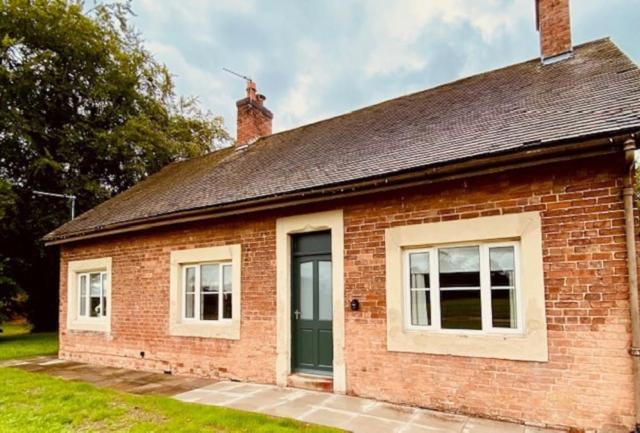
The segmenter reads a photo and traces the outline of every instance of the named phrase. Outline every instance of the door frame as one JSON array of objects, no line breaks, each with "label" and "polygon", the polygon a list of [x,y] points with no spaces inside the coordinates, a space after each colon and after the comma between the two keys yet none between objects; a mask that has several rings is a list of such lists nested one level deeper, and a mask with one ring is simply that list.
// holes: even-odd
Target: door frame
[{"label": "door frame", "polygon": [[276,383],[281,386],[286,386],[288,377],[291,373],[292,358],[291,293],[292,235],[296,234],[330,230],[331,234],[332,278],[333,286],[332,290],[333,320],[332,326],[333,336],[333,390],[337,393],[346,393],[346,369],[344,357],[344,317],[345,313],[344,294],[344,234],[343,211],[339,209],[330,211],[284,217],[276,219],[276,271],[277,275],[276,312],[277,331],[276,358]]}]

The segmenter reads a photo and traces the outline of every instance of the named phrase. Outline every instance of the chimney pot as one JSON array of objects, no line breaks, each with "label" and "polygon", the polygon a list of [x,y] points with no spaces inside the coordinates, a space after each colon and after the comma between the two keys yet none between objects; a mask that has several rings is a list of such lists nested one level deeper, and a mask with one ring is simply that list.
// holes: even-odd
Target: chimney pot
[{"label": "chimney pot", "polygon": [[560,60],[571,53],[572,49],[569,0],[536,0],[536,9],[537,27],[540,37],[541,60],[545,63],[551,63],[555,60]]},{"label": "chimney pot", "polygon": [[236,146],[243,146],[248,144],[258,138],[270,135],[272,132],[272,123],[273,113],[264,106],[265,96],[257,93],[256,83],[248,79],[246,89],[246,97],[236,102],[237,110],[237,135]]}]

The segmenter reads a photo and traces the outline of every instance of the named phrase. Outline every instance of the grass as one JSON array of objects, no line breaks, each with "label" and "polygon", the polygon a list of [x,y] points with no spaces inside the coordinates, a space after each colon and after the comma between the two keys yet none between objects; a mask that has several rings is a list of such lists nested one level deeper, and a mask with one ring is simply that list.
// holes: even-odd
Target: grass
[{"label": "grass", "polygon": [[1,324],[0,328],[3,332],[0,335],[0,361],[4,360],[44,355],[56,354],[58,350],[58,338],[57,333],[30,333],[31,325],[21,324]]},{"label": "grass", "polygon": [[185,403],[166,397],[138,396],[107,389],[101,389],[86,383],[67,381],[40,373],[27,372],[12,368],[0,368],[0,432],[43,432],[54,433],[61,432],[169,432],[173,433],[218,432],[232,433],[241,432],[272,433],[298,432],[309,433],[327,433],[340,431],[330,428],[305,424],[289,419],[276,418],[224,408]]}]

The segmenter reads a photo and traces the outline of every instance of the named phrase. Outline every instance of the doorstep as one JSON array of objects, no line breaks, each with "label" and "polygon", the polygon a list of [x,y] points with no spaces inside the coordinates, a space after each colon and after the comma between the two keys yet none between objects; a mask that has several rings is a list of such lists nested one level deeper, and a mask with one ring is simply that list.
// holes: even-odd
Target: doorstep
[{"label": "doorstep", "polygon": [[330,376],[318,375],[306,373],[295,373],[288,376],[287,381],[287,385],[288,387],[324,392],[333,392],[333,378]]}]

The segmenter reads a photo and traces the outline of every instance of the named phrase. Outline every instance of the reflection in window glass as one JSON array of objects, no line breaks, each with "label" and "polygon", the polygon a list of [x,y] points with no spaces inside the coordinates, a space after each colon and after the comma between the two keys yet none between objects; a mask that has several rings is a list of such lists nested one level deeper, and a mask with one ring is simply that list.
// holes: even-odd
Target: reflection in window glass
[{"label": "reflection in window glass", "polygon": [[87,310],[87,275],[80,275],[80,303],[79,316],[86,316],[87,314],[86,310]]},{"label": "reflection in window glass", "polygon": [[411,315],[411,324],[415,326],[427,326],[431,324],[431,305],[430,292],[429,255],[428,251],[427,252],[413,253],[409,254],[410,278],[410,293]]},{"label": "reflection in window glass", "polygon": [[510,246],[504,247],[493,247],[489,249],[490,265],[491,294],[492,326],[496,328],[517,328],[517,311],[515,281],[515,256],[514,247]]},{"label": "reflection in window glass", "polygon": [[330,261],[318,261],[319,297],[319,320],[332,320],[332,266]]},{"label": "reflection in window glass", "polygon": [[444,290],[440,292],[441,318],[441,328],[446,329],[477,330],[482,329],[481,294],[480,290]]},{"label": "reflection in window glass", "polygon": [[478,245],[469,247],[439,248],[439,266],[441,325],[442,329],[464,329],[473,330],[482,329],[480,278],[480,254]]},{"label": "reflection in window glass", "polygon": [[480,269],[479,246],[472,246],[470,247],[465,247],[445,248],[439,249],[439,280],[441,288],[454,287],[480,287]]},{"label": "reflection in window glass", "polygon": [[300,310],[301,314],[300,318],[304,320],[313,320],[313,314],[314,305],[313,300],[313,263],[311,262],[300,263],[300,285],[299,283],[300,291]]},{"label": "reflection in window glass", "polygon": [[185,318],[195,318],[195,301],[196,281],[195,283],[196,275],[196,267],[189,267],[185,269]]},{"label": "reflection in window glass", "polygon": [[223,268],[223,318],[228,319],[232,318],[232,267],[229,265],[225,265]]},{"label": "reflection in window glass", "polygon": [[220,266],[217,264],[200,265],[200,286],[201,291],[200,300],[200,314],[201,320],[218,320],[219,316],[219,300],[220,278]]},{"label": "reflection in window glass", "polygon": [[411,288],[427,288],[430,286],[429,275],[429,253],[425,252],[423,253],[413,253],[409,255],[411,280]]},{"label": "reflection in window glass", "polygon": [[218,320],[219,306],[219,293],[209,293],[201,292],[201,320]]},{"label": "reflection in window glass", "polygon": [[89,276],[89,313],[90,317],[99,317],[101,313],[100,309],[102,288],[101,277],[100,273],[91,273]]},{"label": "reflection in window glass", "polygon": [[102,316],[106,316],[107,310],[107,275],[106,273],[102,273],[102,303],[101,310]]},{"label": "reflection in window glass", "polygon": [[201,292],[219,292],[219,264],[208,264],[206,265],[201,265]]},{"label": "reflection in window glass", "polygon": [[429,326],[431,322],[431,309],[430,292],[425,290],[417,291],[419,290],[411,290],[410,294],[411,310],[411,324],[417,326]]}]

